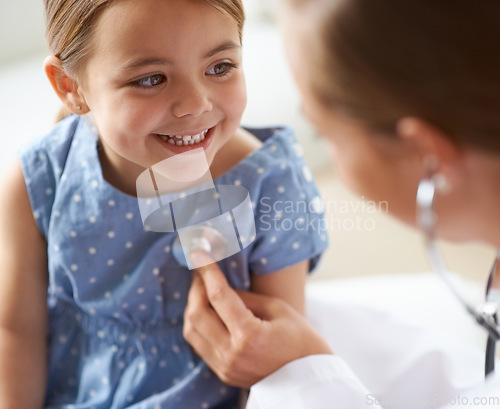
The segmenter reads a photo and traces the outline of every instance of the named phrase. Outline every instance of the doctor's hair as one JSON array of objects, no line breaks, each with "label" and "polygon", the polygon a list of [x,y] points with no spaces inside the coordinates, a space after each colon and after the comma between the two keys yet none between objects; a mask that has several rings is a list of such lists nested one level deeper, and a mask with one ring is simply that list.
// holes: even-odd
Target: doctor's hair
[{"label": "doctor's hair", "polygon": [[[100,14],[108,5],[119,0],[44,0],[46,28],[46,37],[50,52],[61,60],[64,68],[70,76],[77,77],[85,67],[86,60],[91,53],[93,44],[93,37]],[[241,43],[245,15],[242,0],[189,0],[206,4],[214,8],[237,23]],[[58,120],[69,114],[68,110],[58,115]]]},{"label": "doctor's hair", "polygon": [[416,116],[438,127],[458,144],[500,153],[500,0],[286,0],[299,12],[310,11],[313,22],[306,22],[309,58],[312,90],[320,103],[352,117],[376,134],[394,136],[397,120],[405,116]]}]

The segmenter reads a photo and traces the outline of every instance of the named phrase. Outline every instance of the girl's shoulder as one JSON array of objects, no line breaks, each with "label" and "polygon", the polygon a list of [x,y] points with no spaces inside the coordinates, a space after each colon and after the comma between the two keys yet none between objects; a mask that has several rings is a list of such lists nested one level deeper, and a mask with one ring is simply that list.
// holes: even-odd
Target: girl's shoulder
[{"label": "girl's shoulder", "polygon": [[277,126],[279,127],[256,128],[246,128],[246,131],[250,133],[260,142],[260,146],[252,152],[233,169],[233,173],[248,173],[257,175],[259,179],[263,179],[288,173],[302,172],[307,166],[304,160],[302,146],[299,144],[293,129],[286,126]]},{"label": "girl's shoulder", "polygon": [[302,160],[303,154],[303,149],[299,144],[293,128],[286,126],[275,126],[277,127],[254,128],[245,128],[256,138],[262,142],[262,146],[253,153],[261,160],[267,160],[271,162],[287,160],[295,161],[298,158]]},{"label": "girl's shoulder", "polygon": [[245,129],[261,141],[261,146],[240,162],[228,172],[217,179],[217,185],[229,185],[242,186],[249,191],[253,201],[263,196],[279,200],[314,200],[319,195],[311,170],[305,161],[302,147],[299,143],[292,128],[283,126],[268,128],[249,128]]},{"label": "girl's shoulder", "polygon": [[44,235],[47,233],[50,220],[50,215],[56,192],[60,184],[63,173],[68,162],[68,158],[71,148],[75,143],[75,136],[82,121],[78,116],[70,116],[57,123],[50,132],[34,139],[29,142],[18,151],[18,156],[26,189],[34,216],[40,230]]},{"label": "girl's shoulder", "polygon": [[36,137],[18,150],[18,154],[27,184],[31,181],[40,182],[47,182],[47,185],[56,184],[62,175],[66,168],[76,161],[84,161],[88,158],[93,158],[96,148],[96,136],[91,129],[84,118],[76,115],[71,115],[58,122],[47,134]]},{"label": "girl's shoulder", "polygon": [[32,157],[39,157],[43,153],[59,156],[65,154],[72,142],[81,118],[75,115],[70,115],[59,122],[47,133],[37,137],[30,141],[19,149],[19,155],[22,162],[28,160]]}]

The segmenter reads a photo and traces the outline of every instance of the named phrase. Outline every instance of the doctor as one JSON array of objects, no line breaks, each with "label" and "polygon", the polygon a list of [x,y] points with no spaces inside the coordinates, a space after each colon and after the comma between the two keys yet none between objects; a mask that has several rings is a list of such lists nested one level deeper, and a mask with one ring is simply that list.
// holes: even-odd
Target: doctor
[{"label": "doctor", "polygon": [[[305,114],[330,144],[334,161],[344,182],[359,194],[376,201],[389,201],[392,214],[414,227],[423,227],[430,240],[435,236],[459,242],[478,240],[500,248],[500,20],[500,1],[492,0],[285,0],[284,31],[287,54],[302,97]],[[279,300],[233,291],[215,264],[200,270],[193,281],[185,316],[185,337],[221,379],[231,384],[251,388],[247,408],[305,408],[310,409],[378,407],[380,401],[363,384],[360,378],[305,319]],[[397,361],[401,376],[394,378],[393,390],[410,392],[433,378],[435,400],[421,398],[422,402],[388,403],[385,407],[455,408],[459,405],[478,407],[500,407],[500,381],[493,376],[466,392],[454,383],[446,346],[409,363]],[[385,332],[385,350],[392,348],[393,333]],[[372,343],[371,334],[360,330],[364,343]],[[422,201],[422,191],[433,192]],[[346,335],[339,332],[338,337],[355,336],[355,332]],[[390,371],[394,359],[386,364]],[[192,257],[206,257],[201,252]]]}]

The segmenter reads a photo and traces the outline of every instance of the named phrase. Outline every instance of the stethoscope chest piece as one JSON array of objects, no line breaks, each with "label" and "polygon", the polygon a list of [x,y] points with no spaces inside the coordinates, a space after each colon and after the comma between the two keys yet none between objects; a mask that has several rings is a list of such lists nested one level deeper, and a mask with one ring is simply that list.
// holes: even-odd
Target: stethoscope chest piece
[{"label": "stethoscope chest piece", "polygon": [[219,231],[212,227],[208,226],[194,226],[184,230],[182,243],[179,236],[177,236],[172,245],[172,255],[177,263],[186,268],[191,269],[201,267],[191,260],[189,256],[191,252],[197,249],[203,250],[209,254],[213,260],[219,260],[223,259],[226,253],[227,246],[227,242]]}]

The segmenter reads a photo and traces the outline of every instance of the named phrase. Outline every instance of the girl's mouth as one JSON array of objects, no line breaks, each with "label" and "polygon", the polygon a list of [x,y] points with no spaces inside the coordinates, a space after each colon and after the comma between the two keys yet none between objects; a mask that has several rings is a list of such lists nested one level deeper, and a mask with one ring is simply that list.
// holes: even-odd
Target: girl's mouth
[{"label": "girl's mouth", "polygon": [[195,145],[201,144],[205,140],[210,129],[207,129],[195,135],[168,135],[156,134],[161,140],[173,146],[179,147]]}]

